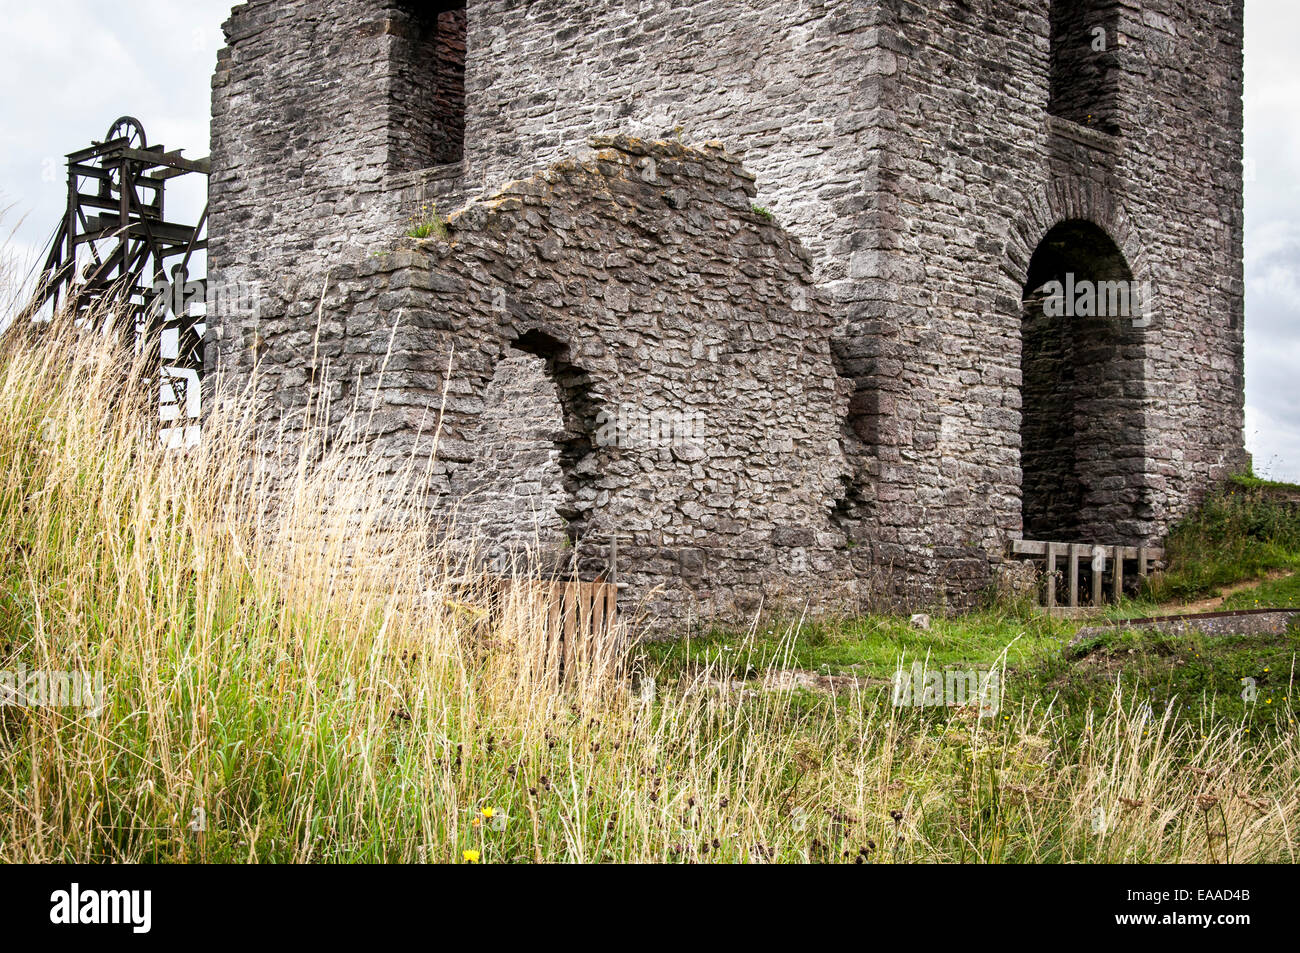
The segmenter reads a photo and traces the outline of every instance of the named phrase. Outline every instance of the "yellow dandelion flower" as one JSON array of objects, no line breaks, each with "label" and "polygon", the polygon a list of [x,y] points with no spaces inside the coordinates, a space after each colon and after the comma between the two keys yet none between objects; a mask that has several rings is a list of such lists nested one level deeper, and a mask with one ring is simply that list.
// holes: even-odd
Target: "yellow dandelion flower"
[{"label": "yellow dandelion flower", "polygon": [[493,818],[495,815],[495,808],[488,806],[489,807],[484,807],[481,811],[482,816],[489,819]]},{"label": "yellow dandelion flower", "polygon": [[473,864],[474,863],[478,863],[480,858],[480,851],[472,849],[467,849],[462,852],[462,857],[465,862]]}]

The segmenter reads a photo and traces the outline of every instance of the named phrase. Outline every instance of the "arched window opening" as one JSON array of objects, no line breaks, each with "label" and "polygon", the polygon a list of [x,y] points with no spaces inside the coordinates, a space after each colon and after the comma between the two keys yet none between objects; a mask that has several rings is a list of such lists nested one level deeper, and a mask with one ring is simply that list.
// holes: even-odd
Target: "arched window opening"
[{"label": "arched window opening", "polygon": [[1049,112],[1054,115],[1111,134],[1119,133],[1117,100],[1119,0],[1052,0],[1050,10],[1050,75]]},{"label": "arched window opening", "polygon": [[542,331],[532,330],[513,340],[483,388],[481,409],[466,440],[473,449],[466,466],[459,469],[455,491],[460,522],[473,525],[483,543],[482,558],[500,570],[565,574],[585,568],[580,564],[592,547],[583,542],[597,499],[600,470],[595,457],[598,409],[589,375],[572,361],[567,344]]}]

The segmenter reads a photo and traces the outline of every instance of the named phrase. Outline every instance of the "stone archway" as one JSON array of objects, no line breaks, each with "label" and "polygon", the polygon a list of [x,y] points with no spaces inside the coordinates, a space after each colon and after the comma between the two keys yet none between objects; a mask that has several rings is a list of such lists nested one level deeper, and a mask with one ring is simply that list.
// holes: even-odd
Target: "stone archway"
[{"label": "stone archway", "polygon": [[596,498],[592,480],[599,468],[595,455],[599,411],[590,374],[576,363],[566,343],[542,330],[532,329],[520,334],[511,344],[512,353],[530,356],[545,379],[542,386],[554,392],[560,416],[560,428],[554,435],[556,460],[562,476],[562,495],[557,509],[570,542],[576,544],[583,535]]},{"label": "stone archway", "polygon": [[1147,293],[1137,281],[1122,250],[1101,226],[1079,218],[1062,221],[1047,231],[1030,258],[1022,294],[1021,347],[1021,451],[1023,532],[1027,538],[1098,543],[1135,542],[1143,536],[1142,517],[1146,482],[1144,344]]}]

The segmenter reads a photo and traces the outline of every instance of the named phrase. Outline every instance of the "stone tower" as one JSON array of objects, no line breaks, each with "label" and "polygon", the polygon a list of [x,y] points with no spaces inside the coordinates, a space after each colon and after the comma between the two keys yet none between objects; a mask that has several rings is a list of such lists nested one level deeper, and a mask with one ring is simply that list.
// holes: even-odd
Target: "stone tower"
[{"label": "stone tower", "polygon": [[[532,540],[568,539],[579,562],[599,567],[611,533],[620,536],[620,576],[667,614],[745,612],[760,598],[850,601],[881,589],[908,602],[964,601],[987,585],[1011,538],[1134,544],[1157,540],[1216,480],[1243,466],[1242,249],[1242,0],[492,0],[429,2],[255,0],[234,8],[213,83],[210,271],[214,280],[252,282],[264,290],[259,314],[222,316],[208,359],[226,375],[249,375],[277,407],[301,407],[314,388],[333,387],[340,400],[370,379],[383,387],[383,445],[398,459],[416,447],[433,414],[445,433],[431,496],[498,553]],[[403,238],[432,205],[450,217],[450,241]],[[394,350],[382,379],[375,370],[391,340]]]}]

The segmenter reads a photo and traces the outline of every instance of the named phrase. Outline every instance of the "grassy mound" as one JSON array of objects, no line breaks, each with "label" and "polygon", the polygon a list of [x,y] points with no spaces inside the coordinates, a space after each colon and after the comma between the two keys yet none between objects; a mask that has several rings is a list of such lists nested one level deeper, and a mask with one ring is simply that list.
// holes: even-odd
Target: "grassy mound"
[{"label": "grassy mound", "polygon": [[1150,596],[1157,601],[1188,599],[1211,593],[1225,585],[1263,577],[1271,571],[1294,571],[1300,568],[1300,489],[1247,476],[1237,478],[1173,528],[1166,545],[1167,571],[1152,581]]}]

